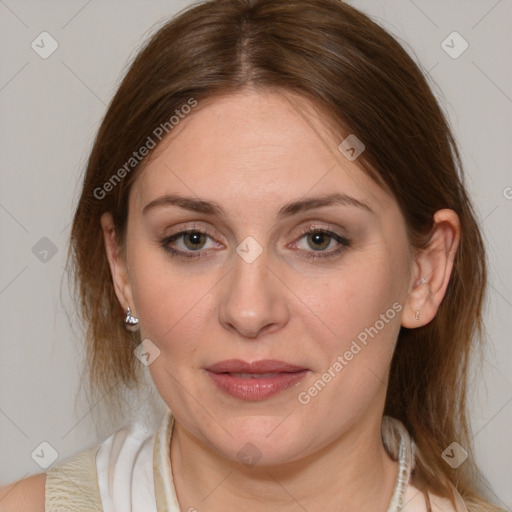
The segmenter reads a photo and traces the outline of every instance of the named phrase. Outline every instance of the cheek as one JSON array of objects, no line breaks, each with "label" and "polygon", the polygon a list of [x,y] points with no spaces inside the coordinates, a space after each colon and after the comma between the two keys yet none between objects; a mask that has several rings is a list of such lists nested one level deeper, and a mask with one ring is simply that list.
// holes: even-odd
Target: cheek
[{"label": "cheek", "polygon": [[[306,289],[308,307],[315,313],[317,327],[325,333],[324,351],[327,358],[323,363],[331,365],[341,354],[352,368],[370,367],[377,374],[382,376],[390,362],[397,336],[399,331],[407,280],[407,260],[399,261],[400,255],[390,256],[390,249],[384,244],[375,244],[371,253],[353,255],[340,266],[340,270],[323,282],[321,286],[311,286]],[[361,380],[366,371],[357,371],[351,374],[351,379]]]},{"label": "cheek", "polygon": [[216,281],[209,273],[195,274],[187,273],[185,265],[176,265],[160,249],[141,249],[133,252],[132,259],[134,272],[130,276],[133,297],[139,319],[142,337],[153,339],[160,349],[171,350],[178,344],[181,352],[189,346],[188,340],[195,340],[201,331],[201,320],[206,318],[205,309],[209,307],[209,292]]},{"label": "cheek", "polygon": [[[321,287],[309,289],[308,305],[315,314],[316,319],[306,326],[312,340],[324,340],[316,344],[314,361],[321,361],[314,376],[305,386],[301,387],[299,400],[301,404],[307,403],[307,410],[313,415],[323,416],[328,409],[330,417],[334,423],[357,417],[382,396],[400,325],[400,312],[402,308],[395,285],[397,276],[391,273],[385,265],[378,265],[376,259],[351,266],[345,271],[338,272],[334,278]],[[328,384],[319,383],[320,379]]]},{"label": "cheek", "polygon": [[307,290],[309,305],[313,311],[317,312],[320,319],[336,333],[353,336],[369,325],[373,325],[395,302],[400,302],[403,298],[402,286],[398,284],[404,279],[394,271],[388,261],[379,262],[375,259],[370,259],[357,265],[349,265],[341,271],[333,275],[321,286],[311,287]]}]

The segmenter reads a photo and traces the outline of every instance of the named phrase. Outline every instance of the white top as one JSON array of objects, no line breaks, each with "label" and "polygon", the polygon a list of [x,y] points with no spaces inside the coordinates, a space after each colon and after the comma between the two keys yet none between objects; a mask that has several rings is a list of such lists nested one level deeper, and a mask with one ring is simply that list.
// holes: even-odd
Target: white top
[{"label": "white top", "polygon": [[[180,512],[173,479],[170,456],[170,446],[174,423],[174,417],[169,409],[156,432],[147,431],[147,427],[134,423],[115,432],[98,445],[82,452],[72,458],[51,467],[47,470],[46,487],[46,512],[61,512],[70,510],[115,512]],[[409,474],[405,480],[401,496],[399,490],[399,471],[394,494],[387,512],[398,510],[408,512],[468,512],[461,498],[457,496],[457,509],[447,499],[428,493],[431,509],[426,502],[423,492],[409,483]],[[414,442],[410,440],[402,424],[398,422],[401,441],[397,451],[401,453],[408,450],[409,456],[414,454]],[[389,429],[383,429],[384,440],[393,443],[389,438]],[[396,425],[397,420],[392,420],[386,424]],[[404,443],[404,431],[409,444]],[[399,502],[403,500],[403,507]]]}]

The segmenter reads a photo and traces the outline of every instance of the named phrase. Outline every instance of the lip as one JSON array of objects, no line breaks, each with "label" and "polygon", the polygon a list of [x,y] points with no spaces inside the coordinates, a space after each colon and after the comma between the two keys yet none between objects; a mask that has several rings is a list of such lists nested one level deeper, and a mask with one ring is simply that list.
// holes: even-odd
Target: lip
[{"label": "lip", "polygon": [[[251,363],[233,359],[219,362],[206,368],[208,374],[219,389],[232,396],[239,399],[257,401],[266,399],[299,383],[309,373],[308,369],[276,360],[262,360]],[[259,374],[270,373],[275,373],[278,375],[262,377],[243,377],[231,375],[229,373]]]},{"label": "lip", "polygon": [[208,371],[216,373],[252,373],[256,374],[267,373],[285,373],[296,372],[307,369],[306,368],[294,365],[278,360],[261,360],[250,363],[239,359],[231,359],[218,362],[206,368]]}]

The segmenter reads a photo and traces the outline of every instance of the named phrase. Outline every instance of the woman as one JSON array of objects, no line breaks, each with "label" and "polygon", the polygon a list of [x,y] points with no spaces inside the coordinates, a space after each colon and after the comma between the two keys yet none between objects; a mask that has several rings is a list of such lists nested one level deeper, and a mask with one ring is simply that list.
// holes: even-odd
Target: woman
[{"label": "woman", "polygon": [[[156,33],[137,56],[108,109],[92,150],[72,228],[70,249],[87,335],[92,388],[107,394],[119,380],[130,386],[147,369],[168,410],[157,432],[149,433],[131,424],[97,445],[11,488],[6,510],[142,510],[146,511],[295,510],[455,511],[500,510],[484,500],[476,484],[480,477],[471,450],[465,398],[468,358],[479,335],[486,275],[483,242],[463,183],[458,152],[447,123],[419,68],[392,37],[359,11],[337,0],[224,0],[203,2],[184,11]],[[18,495],[26,499],[22,508],[15,506]]]}]

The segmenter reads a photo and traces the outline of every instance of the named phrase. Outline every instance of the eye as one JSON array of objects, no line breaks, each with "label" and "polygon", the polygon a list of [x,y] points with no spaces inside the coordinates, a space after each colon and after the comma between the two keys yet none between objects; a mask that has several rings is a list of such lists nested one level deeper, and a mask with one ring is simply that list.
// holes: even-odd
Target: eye
[{"label": "eye", "polygon": [[[202,250],[203,249],[208,248],[204,246],[208,238],[213,240],[212,236],[207,232],[196,229],[189,229],[175,234],[160,241],[162,246],[172,257],[176,257],[184,259],[197,259],[208,256],[208,253]],[[177,241],[177,242],[182,242],[177,244],[181,248],[175,249],[169,245]],[[220,243],[214,242],[213,247],[219,247]]]},{"label": "eye", "polygon": [[[304,250],[306,251],[305,257],[311,259],[332,257],[338,255],[349,247],[351,246],[351,241],[345,237],[324,228],[316,227],[311,225],[303,228],[301,231],[302,236],[299,240],[305,239],[307,246]],[[328,251],[324,250],[330,247],[335,246],[338,244],[336,249]],[[294,246],[298,246],[298,242],[294,242]],[[313,251],[309,251],[308,248],[313,248]]]},{"label": "eye", "polygon": [[[351,246],[351,241],[345,237],[324,228],[308,225],[301,230],[301,237],[297,241],[293,242],[293,248],[298,248],[305,253],[303,257],[310,259],[324,258],[333,257],[338,255]],[[206,245],[208,239],[212,240],[213,244],[210,248],[219,248],[223,245],[215,241],[210,233],[193,227],[189,229],[182,231],[160,241],[161,245],[165,251],[169,253],[171,257],[176,257],[185,260],[195,260],[209,256],[209,251],[202,249],[209,249]],[[309,250],[308,247],[298,247],[299,243],[301,239],[306,239],[306,245],[314,250]],[[334,250],[328,251],[325,249],[337,246]],[[172,247],[171,244],[177,245],[179,248]]]}]

